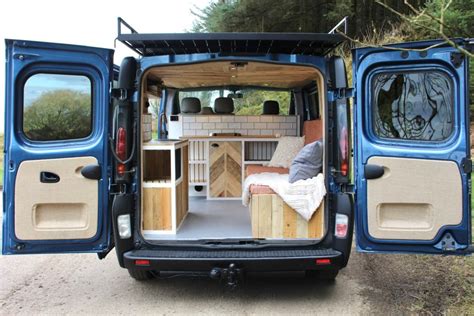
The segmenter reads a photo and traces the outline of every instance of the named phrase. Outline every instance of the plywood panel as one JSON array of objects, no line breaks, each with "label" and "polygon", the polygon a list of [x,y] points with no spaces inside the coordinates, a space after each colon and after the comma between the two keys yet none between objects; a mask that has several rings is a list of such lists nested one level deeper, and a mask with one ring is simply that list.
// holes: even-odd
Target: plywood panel
[{"label": "plywood panel", "polygon": [[305,220],[282,200],[277,194],[257,194],[252,196],[250,207],[251,207],[252,235],[256,238],[308,238],[317,239],[322,238],[324,231],[324,205],[322,203],[309,222]]},{"label": "plywood panel", "polygon": [[143,153],[143,159],[144,173],[143,175],[144,181],[167,180],[171,180],[171,159],[170,150],[159,150],[161,151],[153,150],[144,150]]},{"label": "plywood panel", "polygon": [[258,229],[259,237],[263,238],[267,238],[272,237],[272,196],[270,195],[262,195],[259,201],[259,206],[258,219],[259,223],[268,223],[264,225],[260,224]]},{"label": "plywood panel", "polygon": [[315,80],[319,76],[319,72],[315,68],[306,66],[286,65],[272,63],[254,62],[249,62],[243,67],[233,68],[230,61],[214,61],[212,62],[198,63],[194,64],[160,67],[155,68],[150,71],[151,75],[160,79],[165,86],[179,88],[187,88],[205,86],[227,86],[231,85],[240,86],[266,86],[282,88],[292,88],[305,86]]},{"label": "plywood panel", "polygon": [[317,210],[316,210],[311,219],[308,223],[308,238],[321,238],[323,237],[324,227],[324,201],[323,201]]},{"label": "plywood panel", "polygon": [[[144,230],[172,230],[171,207],[171,188],[143,188],[143,202],[144,224]],[[151,226],[150,223],[150,219],[151,221]]]},{"label": "plywood panel", "polygon": [[272,237],[275,238],[279,238],[284,235],[283,234],[283,200],[280,198],[275,194],[273,194],[272,196],[271,194],[272,200]]},{"label": "plywood panel", "polygon": [[[99,163],[95,157],[77,157],[73,158],[65,158],[23,161],[19,166],[16,177],[15,190],[15,211],[14,217],[15,233],[18,238],[24,240],[49,240],[72,239],[87,239],[96,235],[98,227],[98,181],[85,178],[80,173],[82,167]],[[44,183],[40,181],[40,173],[44,171],[54,173],[59,177],[59,181],[55,183]]]},{"label": "plywood panel", "polygon": [[296,222],[297,218],[296,217],[297,213],[292,209],[285,203],[284,202],[283,211],[283,223],[284,221],[283,236],[286,238],[296,238]]},{"label": "plywood panel", "polygon": [[369,164],[384,166],[384,175],[380,178],[367,181],[367,209],[368,231],[372,237],[382,239],[392,239],[431,240],[436,237],[442,227],[461,224],[463,213],[463,204],[462,181],[459,168],[455,162],[408,158],[372,157],[368,160]]}]

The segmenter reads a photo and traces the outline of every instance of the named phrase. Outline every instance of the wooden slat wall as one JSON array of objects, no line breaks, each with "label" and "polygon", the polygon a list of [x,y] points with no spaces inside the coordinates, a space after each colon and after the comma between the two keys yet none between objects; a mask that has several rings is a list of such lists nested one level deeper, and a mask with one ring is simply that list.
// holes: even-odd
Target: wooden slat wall
[{"label": "wooden slat wall", "polygon": [[143,188],[143,230],[172,230],[171,207],[171,188]]},{"label": "wooden slat wall", "polygon": [[244,142],[245,150],[245,161],[270,161],[276,149],[278,142],[271,142],[267,141],[263,142],[254,141]]},{"label": "wooden slat wall", "polygon": [[303,218],[289,206],[276,194],[256,194],[252,196],[250,207],[251,207],[252,233],[254,238],[308,238],[317,239],[322,238],[324,231],[324,202],[318,208],[309,222]]}]

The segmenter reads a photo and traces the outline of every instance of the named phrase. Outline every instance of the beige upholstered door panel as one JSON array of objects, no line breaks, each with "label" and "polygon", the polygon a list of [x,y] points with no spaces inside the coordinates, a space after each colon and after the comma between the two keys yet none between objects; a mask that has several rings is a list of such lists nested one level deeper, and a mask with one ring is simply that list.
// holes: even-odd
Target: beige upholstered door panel
[{"label": "beige upholstered door panel", "polygon": [[[96,235],[98,226],[98,181],[85,178],[80,174],[83,166],[99,163],[95,157],[78,157],[76,158],[67,158],[23,161],[20,165],[16,176],[15,193],[15,236],[22,240],[48,240],[71,239],[87,239]],[[44,183],[40,181],[40,175],[42,171],[53,173],[60,177],[57,183]]]},{"label": "beige upholstered door panel", "polygon": [[448,225],[455,225],[461,223],[462,217],[462,185],[461,176],[457,164],[453,162],[421,159],[380,157],[371,157],[367,163],[384,166],[384,174],[381,178],[367,180],[367,199],[368,229],[370,236],[380,239],[389,239],[432,240],[436,235],[441,227]]}]

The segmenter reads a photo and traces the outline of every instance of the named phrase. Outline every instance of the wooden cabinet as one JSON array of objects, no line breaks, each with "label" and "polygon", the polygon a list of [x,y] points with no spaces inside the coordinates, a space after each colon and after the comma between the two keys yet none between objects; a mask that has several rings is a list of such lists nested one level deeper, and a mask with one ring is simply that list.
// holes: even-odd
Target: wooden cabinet
[{"label": "wooden cabinet", "polygon": [[152,141],[143,144],[142,185],[143,189],[142,202],[142,227],[146,238],[153,239],[156,235],[163,234],[176,233],[177,229],[187,214],[189,208],[188,191],[188,141]]},{"label": "wooden cabinet", "polygon": [[209,194],[211,198],[240,198],[242,194],[242,141],[211,141],[209,144]]}]

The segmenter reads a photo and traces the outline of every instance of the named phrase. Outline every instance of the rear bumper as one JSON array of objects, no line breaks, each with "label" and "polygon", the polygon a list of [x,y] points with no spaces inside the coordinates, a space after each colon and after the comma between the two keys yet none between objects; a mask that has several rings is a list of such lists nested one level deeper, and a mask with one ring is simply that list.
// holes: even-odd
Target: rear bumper
[{"label": "rear bumper", "polygon": [[[126,268],[163,271],[209,271],[214,268],[219,267],[227,267],[232,264],[248,272],[294,271],[317,270],[339,268],[343,266],[343,256],[341,252],[331,249],[319,249],[317,250],[132,250],[124,254],[124,264]],[[330,259],[324,261],[326,264],[317,264],[317,259]],[[140,264],[136,265],[138,259]],[[143,264],[144,261],[149,264]]]}]

